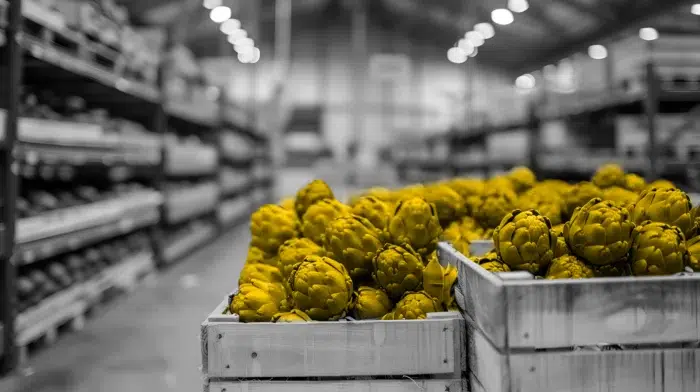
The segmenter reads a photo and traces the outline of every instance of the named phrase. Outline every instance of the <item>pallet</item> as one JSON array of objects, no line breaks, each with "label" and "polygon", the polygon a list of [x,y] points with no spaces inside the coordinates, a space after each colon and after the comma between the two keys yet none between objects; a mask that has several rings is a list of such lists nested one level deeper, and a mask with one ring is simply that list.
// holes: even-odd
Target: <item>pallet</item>
[{"label": "pallet", "polygon": [[463,385],[461,378],[465,363],[464,322],[458,312],[431,313],[427,319],[394,321],[373,320],[276,324],[272,323],[240,323],[237,315],[227,314],[228,300],[224,300],[208,317],[201,327],[202,367],[205,379],[204,391],[209,392],[252,391],[276,391],[282,386],[291,391],[462,391]]},{"label": "pallet", "polygon": [[28,345],[41,340],[45,345],[51,345],[57,340],[59,328],[64,325],[68,325],[70,331],[79,331],[83,329],[87,315],[102,304],[104,294],[115,288],[128,292],[134,289],[143,278],[155,270],[155,265],[152,252],[145,251],[130,256],[118,264],[110,267],[102,272],[96,277],[87,282],[76,284],[45,299],[38,305],[17,316],[16,323],[17,336],[16,344],[19,348],[20,363],[25,363],[28,357]]},{"label": "pallet", "polygon": [[581,280],[534,280],[530,274],[523,271],[493,274],[481,268],[446,243],[440,243],[439,258],[458,266],[458,286],[454,295],[467,324],[470,355],[469,364],[472,390],[489,392],[510,391],[630,391],[700,391],[700,379],[692,377],[700,360],[700,352],[697,348],[700,340],[700,276],[677,276],[638,278],[601,278]]}]

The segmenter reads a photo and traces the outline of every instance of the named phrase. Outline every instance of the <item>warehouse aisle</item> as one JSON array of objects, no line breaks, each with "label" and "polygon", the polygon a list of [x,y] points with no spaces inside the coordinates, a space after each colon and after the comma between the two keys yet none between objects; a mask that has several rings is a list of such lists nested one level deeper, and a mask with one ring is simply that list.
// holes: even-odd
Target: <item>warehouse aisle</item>
[{"label": "warehouse aisle", "polygon": [[247,226],[242,226],[228,233],[145,284],[130,295],[119,299],[110,309],[88,321],[83,331],[61,335],[55,346],[41,350],[31,357],[21,376],[16,376],[9,380],[0,381],[0,389],[4,392],[71,392],[176,391],[189,392],[202,390],[202,380],[199,369],[201,361],[199,339],[200,324],[211,310],[236,286],[239,271],[244,261],[249,237]]}]

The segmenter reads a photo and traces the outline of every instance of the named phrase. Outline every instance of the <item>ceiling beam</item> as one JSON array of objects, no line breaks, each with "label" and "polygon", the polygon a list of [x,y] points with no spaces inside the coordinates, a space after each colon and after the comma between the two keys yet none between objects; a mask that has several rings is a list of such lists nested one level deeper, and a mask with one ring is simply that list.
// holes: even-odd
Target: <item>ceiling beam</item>
[{"label": "ceiling beam", "polygon": [[581,14],[587,15],[601,21],[610,22],[616,20],[616,16],[612,9],[601,2],[595,6],[590,6],[592,5],[582,3],[578,0],[557,0],[557,2]]},{"label": "ceiling beam", "polygon": [[662,13],[686,5],[692,4],[694,0],[666,0],[662,1],[654,1],[649,3],[644,6],[639,5],[627,8],[625,13],[614,22],[606,23],[596,30],[571,40],[563,40],[553,48],[549,48],[538,53],[532,53],[532,61],[523,62],[521,67],[519,67],[519,71],[524,72],[529,72],[548,64],[554,63],[575,53],[583,51],[590,45],[597,43],[608,41],[621,33],[631,29],[640,27],[645,23]]},{"label": "ceiling beam", "polygon": [[523,16],[530,17],[541,24],[545,28],[551,32],[560,36],[568,36],[572,33],[565,24],[552,18],[540,7],[540,3],[535,1],[531,2],[528,10],[521,14],[516,14],[516,19],[522,15]]}]

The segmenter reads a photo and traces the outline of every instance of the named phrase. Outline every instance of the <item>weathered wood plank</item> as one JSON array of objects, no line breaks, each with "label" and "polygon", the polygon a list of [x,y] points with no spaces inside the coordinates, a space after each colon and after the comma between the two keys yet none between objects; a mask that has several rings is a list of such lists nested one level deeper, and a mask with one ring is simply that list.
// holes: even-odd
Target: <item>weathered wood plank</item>
[{"label": "weathered wood plank", "polygon": [[360,380],[338,381],[266,381],[232,382],[213,381],[209,383],[209,392],[277,392],[283,390],[287,392],[456,392],[465,391],[462,380],[458,379],[451,380],[435,379],[425,380],[407,378],[403,380]]},{"label": "weathered wood plank", "polygon": [[206,343],[206,366],[209,377],[244,378],[368,376],[451,374],[461,372],[461,357],[455,349],[459,344],[459,334],[463,333],[464,323],[460,316],[451,319],[435,318],[420,320],[388,321],[377,320],[350,322],[344,321],[276,324],[266,323],[207,322]]}]

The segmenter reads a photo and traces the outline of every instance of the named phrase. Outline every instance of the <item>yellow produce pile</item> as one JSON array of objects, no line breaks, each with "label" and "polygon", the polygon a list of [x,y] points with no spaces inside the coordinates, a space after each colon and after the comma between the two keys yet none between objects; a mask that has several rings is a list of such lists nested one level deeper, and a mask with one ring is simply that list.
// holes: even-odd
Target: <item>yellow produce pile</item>
[{"label": "yellow produce pile", "polygon": [[426,317],[427,313],[454,308],[453,288],[458,274],[453,267],[441,268],[435,250],[439,241],[448,241],[459,251],[468,256],[470,243],[476,240],[493,239],[494,250],[472,260],[490,272],[525,270],[540,278],[553,279],[622,276],[669,275],[689,270],[700,271],[700,217],[686,194],[664,179],[648,184],[638,175],[626,173],[617,165],[603,165],[589,181],[573,184],[555,180],[539,181],[528,168],[517,168],[507,174],[487,179],[458,178],[433,184],[415,185],[396,190],[374,188],[354,197],[346,204],[336,199],[327,183],[316,179],[299,190],[295,198],[260,207],[251,217],[251,242],[246,263],[240,275],[238,291],[231,301],[230,310],[244,322],[293,322],[338,320],[344,317],[359,319],[413,319]]},{"label": "yellow produce pile", "polygon": [[[482,202],[481,209],[472,215],[480,222],[498,223],[492,234],[494,249],[488,254],[473,260],[487,270],[494,272],[522,270],[547,279],[570,279],[619,276],[671,275],[689,270],[700,271],[700,236],[700,218],[697,207],[693,208],[689,196],[668,181],[662,180],[648,184],[639,176],[626,173],[617,165],[603,165],[588,182],[573,184],[550,180],[538,182],[527,169],[519,168],[507,175],[493,178],[485,182],[484,197],[500,202]],[[460,251],[467,246],[463,238],[474,233],[469,228],[454,233],[448,240]],[[502,214],[503,205],[508,205],[507,212]]]},{"label": "yellow produce pile", "polygon": [[[250,227],[252,237],[246,262],[240,274],[237,293],[232,297],[229,307],[231,313],[238,314],[242,322],[285,322],[330,321],[348,317],[359,319],[422,319],[429,313],[454,308],[453,287],[457,278],[457,270],[453,267],[443,268],[438,261],[436,249],[445,225],[461,236],[461,227],[467,224],[467,203],[463,195],[476,196],[483,192],[483,184],[460,181],[453,187],[442,184],[427,187],[417,186],[395,191],[375,188],[345,204],[335,198],[330,186],[316,179],[298,191],[295,199],[285,200],[279,205],[264,205],[252,214]],[[471,238],[482,238],[487,232],[475,222],[469,227]],[[467,252],[469,243],[467,237],[454,243],[463,243]]]}]

